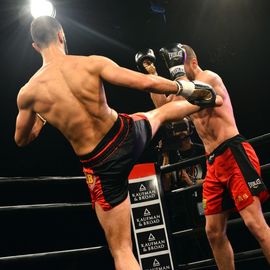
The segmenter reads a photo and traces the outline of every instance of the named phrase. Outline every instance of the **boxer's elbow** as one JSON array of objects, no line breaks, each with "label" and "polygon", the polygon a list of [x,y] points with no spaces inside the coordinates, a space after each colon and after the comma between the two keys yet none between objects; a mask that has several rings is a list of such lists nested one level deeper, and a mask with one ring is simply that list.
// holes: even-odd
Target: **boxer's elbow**
[{"label": "boxer's elbow", "polygon": [[23,147],[27,145],[28,144],[26,140],[23,139],[18,137],[15,135],[14,138],[15,142],[18,147]]},{"label": "boxer's elbow", "polygon": [[27,145],[25,142],[21,141],[15,139],[15,142],[18,147],[23,147]]},{"label": "boxer's elbow", "polygon": [[18,147],[23,147],[28,145],[31,140],[28,138],[24,136],[22,136],[18,133],[15,133],[14,138],[15,142]]}]

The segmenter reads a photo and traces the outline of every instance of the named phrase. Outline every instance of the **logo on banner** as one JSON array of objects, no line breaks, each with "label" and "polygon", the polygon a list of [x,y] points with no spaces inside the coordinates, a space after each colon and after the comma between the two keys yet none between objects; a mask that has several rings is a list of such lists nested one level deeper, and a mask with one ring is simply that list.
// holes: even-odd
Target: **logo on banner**
[{"label": "logo on banner", "polygon": [[154,205],[149,205],[146,207],[142,207],[132,208],[133,218],[135,224],[135,228],[138,229],[144,227],[148,227],[155,226],[163,224],[163,220],[161,212],[161,209],[159,204],[152,204]]},{"label": "logo on banner", "polygon": [[144,216],[150,216],[151,214],[151,212],[146,208],[144,212]]},{"label": "logo on banner", "polygon": [[147,181],[149,182],[144,181],[144,183],[139,183],[141,184],[135,183],[136,184],[131,184],[130,188],[131,194],[131,199],[134,203],[138,202],[142,202],[152,200],[158,199],[157,189],[155,185],[152,184],[152,181]]},{"label": "logo on banner", "polygon": [[137,234],[137,237],[139,246],[140,254],[152,253],[155,252],[168,250],[168,246],[166,237],[166,233],[164,228],[160,229],[152,230],[151,232],[147,231],[142,232]]},{"label": "logo on banner", "polygon": [[139,189],[140,192],[146,191],[146,188],[142,183]]},{"label": "logo on banner", "polygon": [[152,266],[154,267],[149,269],[150,270],[171,270],[171,268],[168,264],[167,266],[161,265],[161,263],[156,259],[154,259]]},{"label": "logo on banner", "polygon": [[153,252],[166,249],[167,247],[165,239],[160,240],[156,240],[156,239],[152,233],[150,233],[148,239],[148,241],[140,243],[141,248],[144,253],[149,252]]},{"label": "logo on banner", "polygon": [[153,267],[157,267],[161,265],[160,264],[158,260],[156,258],[153,263]]},{"label": "logo on banner", "polygon": [[155,241],[156,240],[152,233],[150,233],[148,239],[149,243],[151,241]]},{"label": "logo on banner", "polygon": [[147,207],[144,211],[143,215],[144,216],[136,219],[139,226],[152,226],[157,225],[161,223],[161,216],[160,214],[152,215],[150,211],[149,211]]},{"label": "logo on banner", "polygon": [[144,258],[142,261],[143,269],[148,270],[171,270],[173,269],[172,265],[170,261],[169,254],[164,254],[166,255],[157,256],[148,258]]}]

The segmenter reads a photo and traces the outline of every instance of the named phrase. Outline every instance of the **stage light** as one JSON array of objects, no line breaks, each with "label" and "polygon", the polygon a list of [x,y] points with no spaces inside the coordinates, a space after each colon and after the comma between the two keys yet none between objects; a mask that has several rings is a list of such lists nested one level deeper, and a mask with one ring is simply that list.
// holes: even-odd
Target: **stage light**
[{"label": "stage light", "polygon": [[56,15],[56,11],[52,3],[46,0],[31,0],[31,5],[30,7],[32,16],[35,18],[42,16],[48,16],[55,17]]}]

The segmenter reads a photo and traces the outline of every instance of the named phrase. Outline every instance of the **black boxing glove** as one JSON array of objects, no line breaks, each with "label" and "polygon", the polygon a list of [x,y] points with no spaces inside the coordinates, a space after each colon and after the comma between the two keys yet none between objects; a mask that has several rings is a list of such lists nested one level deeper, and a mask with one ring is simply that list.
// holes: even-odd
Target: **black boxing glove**
[{"label": "black boxing glove", "polygon": [[146,49],[142,51],[139,51],[135,56],[135,60],[138,70],[144,73],[156,74],[156,70],[155,66],[156,58],[153,50],[151,49]]},{"label": "black boxing glove", "polygon": [[186,54],[185,50],[180,43],[174,43],[160,49],[160,54],[163,59],[164,60],[166,65],[169,70],[172,81],[173,80],[186,75],[184,67],[185,60],[186,58]]},{"label": "black boxing glove", "polygon": [[182,80],[176,80],[176,82],[178,86],[178,91],[175,95],[180,95],[186,98],[186,100],[195,105],[197,105],[203,108],[211,107],[215,106],[216,94],[215,90],[213,89],[211,85],[198,81],[191,81],[193,82]]}]

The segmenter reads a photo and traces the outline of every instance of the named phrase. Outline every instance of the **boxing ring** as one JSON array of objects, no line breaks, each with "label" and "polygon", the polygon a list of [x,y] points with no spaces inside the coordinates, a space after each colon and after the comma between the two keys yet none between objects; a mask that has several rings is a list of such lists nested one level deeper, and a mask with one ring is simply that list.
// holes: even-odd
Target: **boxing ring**
[{"label": "boxing ring", "polygon": [[[103,232],[91,207],[90,198],[84,176],[77,177],[59,177],[13,178],[1,177],[0,182],[0,206],[1,228],[0,269],[65,269],[85,269],[90,265],[98,265],[100,269],[114,269],[113,263]],[[142,269],[217,269],[204,230],[204,224],[205,220],[201,203],[202,184],[173,190],[165,193],[162,189],[162,176],[166,173],[205,161],[205,156],[202,155],[173,164],[162,166],[156,169],[155,181],[159,184],[155,192],[148,192],[146,203],[134,199],[138,206],[132,205],[132,209],[137,211],[139,207],[147,207],[151,210],[151,199],[161,204],[163,223],[158,224],[154,222],[147,227],[150,228],[150,235],[144,228],[137,228],[133,221],[133,238],[135,255],[139,257],[142,251],[142,261],[159,255],[170,254],[171,265],[162,264],[158,259],[154,259],[152,266]],[[261,270],[269,268],[257,243],[245,227],[239,215],[235,213],[229,220],[227,231],[235,252],[236,269],[252,269],[246,266],[254,265]],[[260,157],[260,152],[256,150],[258,146],[269,143],[270,133],[249,140]],[[270,163],[261,164],[262,176],[269,190]],[[270,204],[269,200],[262,206],[265,218],[269,225],[270,219]],[[155,243],[160,246],[156,248],[153,239],[149,238],[143,240],[145,249],[140,251],[139,241],[143,233],[156,239]],[[147,185],[136,179],[136,186],[144,193]],[[165,232],[165,240],[159,239],[154,233],[155,229]],[[142,181],[150,180],[149,175],[141,174]],[[152,240],[152,245],[144,243]],[[162,244],[161,252],[157,252]]]}]

